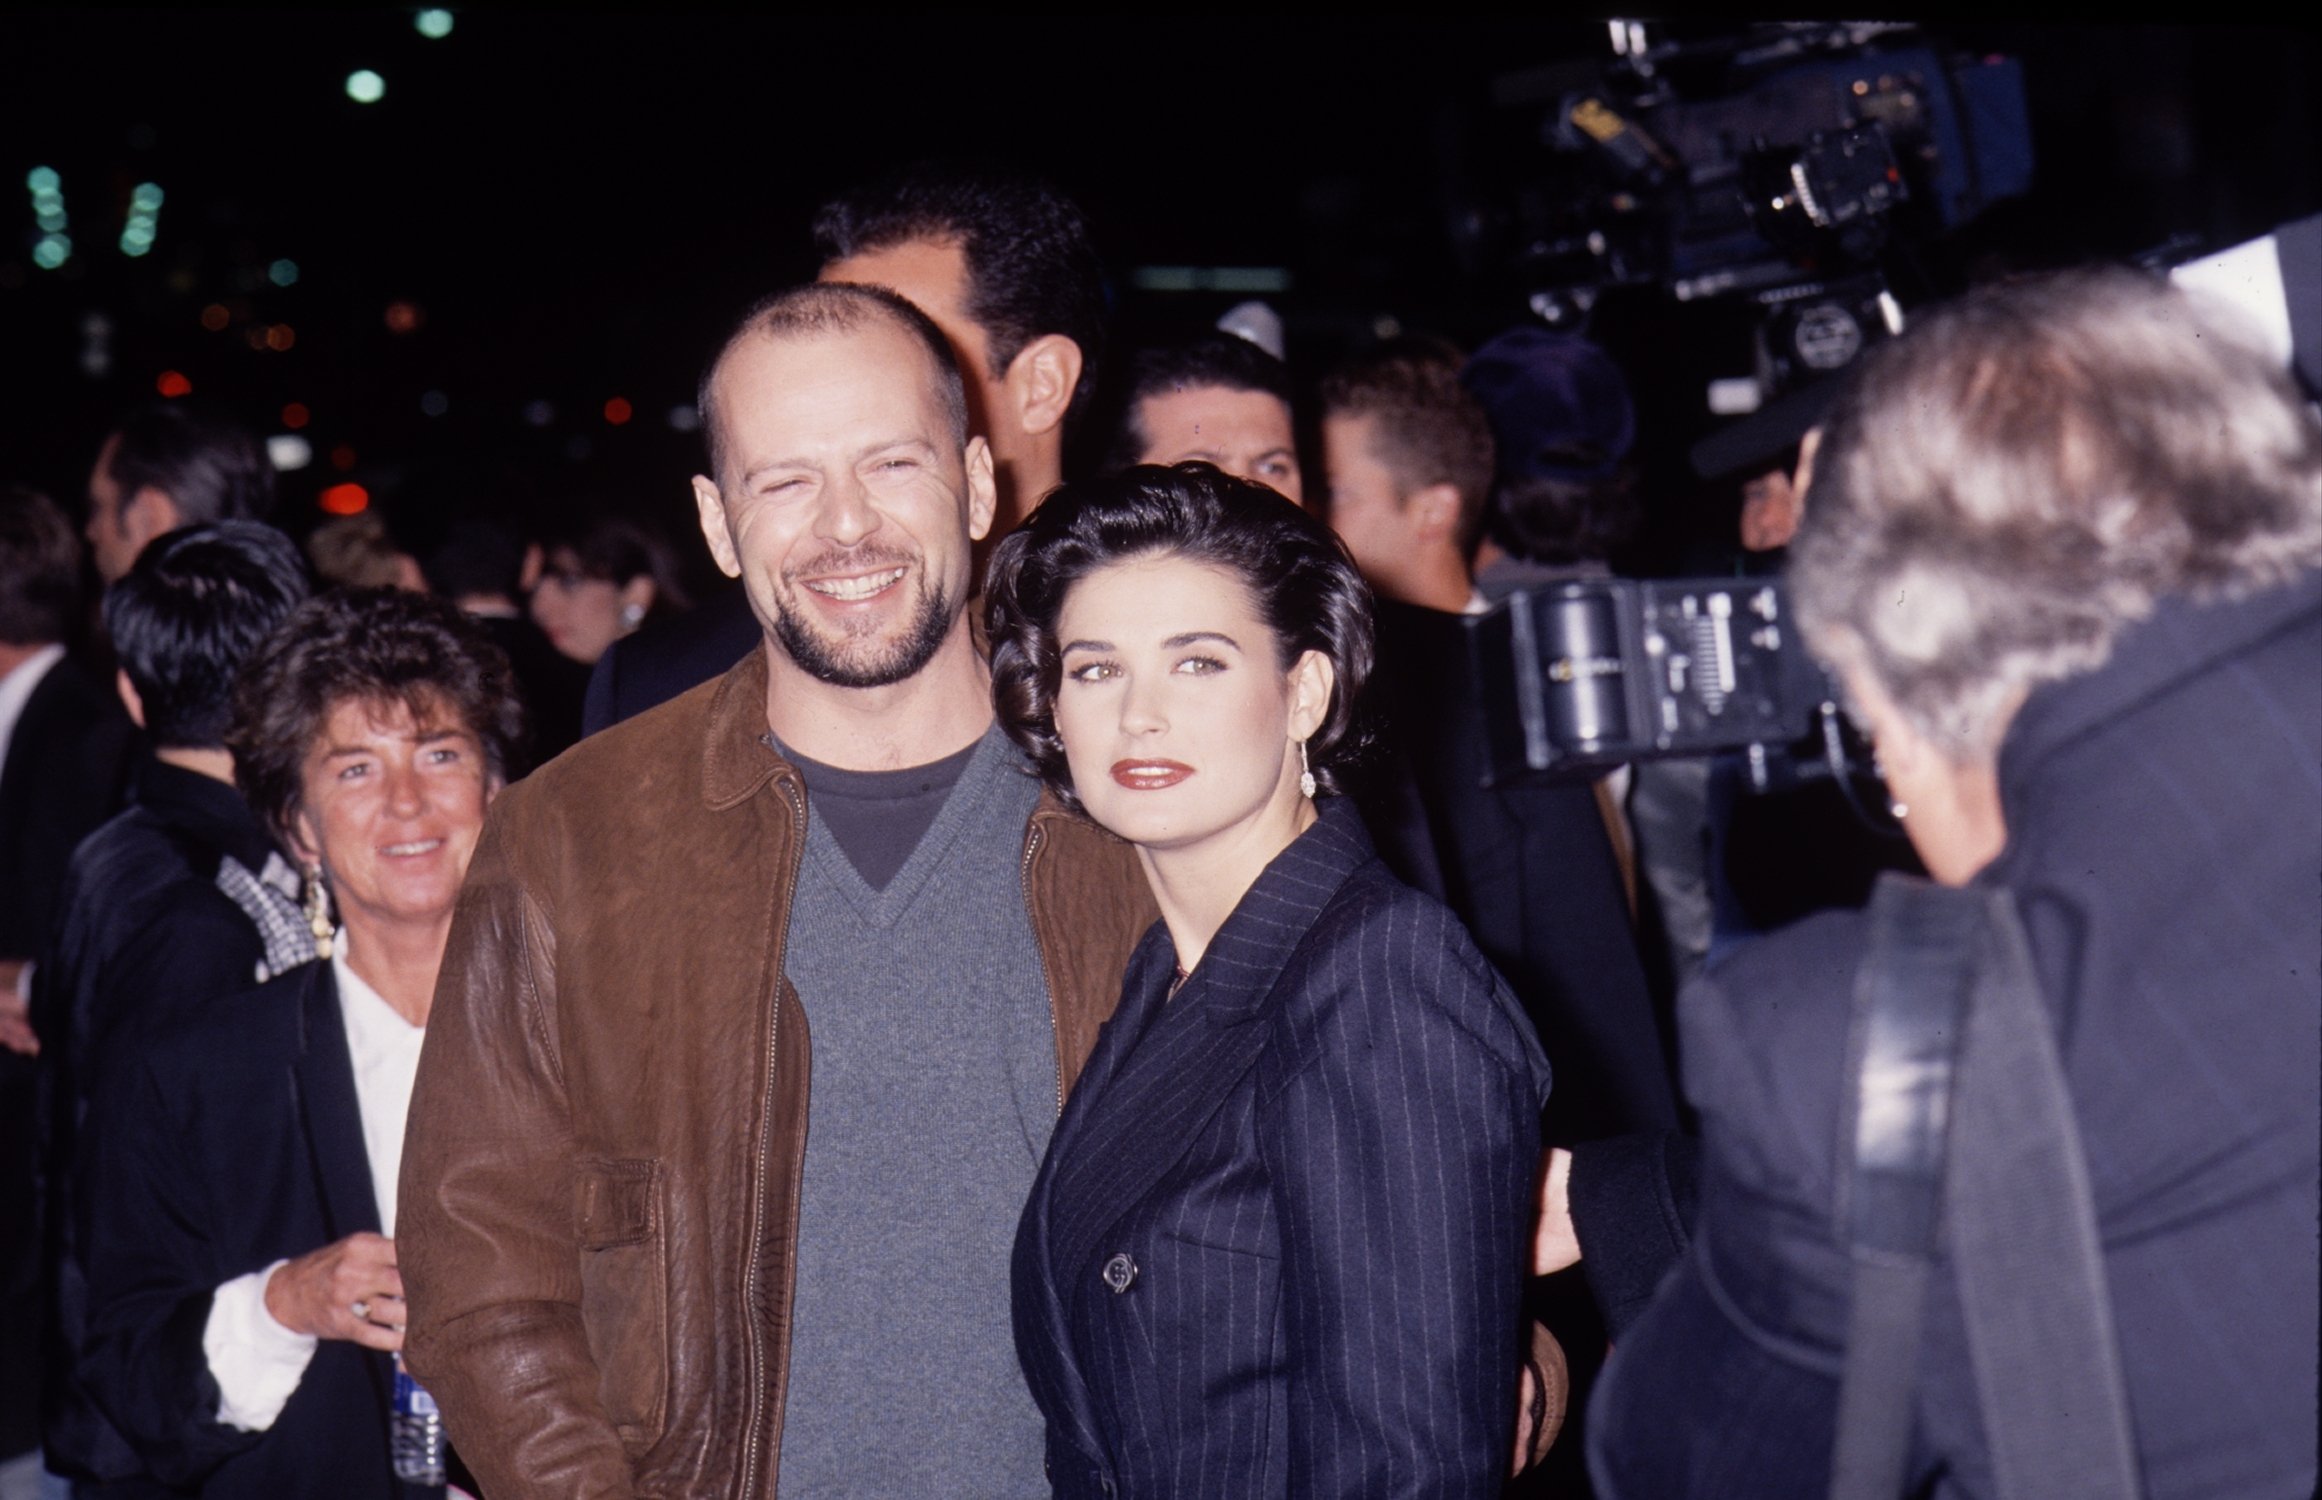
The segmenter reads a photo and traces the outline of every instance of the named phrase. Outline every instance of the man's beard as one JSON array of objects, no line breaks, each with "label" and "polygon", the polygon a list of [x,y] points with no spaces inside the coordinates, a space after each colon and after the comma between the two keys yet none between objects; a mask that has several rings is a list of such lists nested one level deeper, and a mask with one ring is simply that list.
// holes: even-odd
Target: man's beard
[{"label": "man's beard", "polygon": [[914,676],[928,664],[949,633],[956,613],[945,589],[938,584],[919,593],[918,606],[901,634],[884,642],[848,633],[835,640],[813,629],[781,600],[775,601],[772,624],[775,637],[793,663],[818,681],[850,689],[888,686]]}]

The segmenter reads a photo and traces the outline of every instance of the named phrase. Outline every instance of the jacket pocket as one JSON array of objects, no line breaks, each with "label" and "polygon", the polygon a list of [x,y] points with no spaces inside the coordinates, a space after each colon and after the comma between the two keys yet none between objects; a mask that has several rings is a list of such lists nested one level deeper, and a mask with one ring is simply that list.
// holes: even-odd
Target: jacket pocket
[{"label": "jacket pocket", "polygon": [[638,1457],[663,1435],[668,1385],[667,1270],[659,1191],[659,1163],[651,1159],[588,1158],[578,1163],[575,1209],[584,1332],[599,1372],[600,1401],[631,1458]]}]

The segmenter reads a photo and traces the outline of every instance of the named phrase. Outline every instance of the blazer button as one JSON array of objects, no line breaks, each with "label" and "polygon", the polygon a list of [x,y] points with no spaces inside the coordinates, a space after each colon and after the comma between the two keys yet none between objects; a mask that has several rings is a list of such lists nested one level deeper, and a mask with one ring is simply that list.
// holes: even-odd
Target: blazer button
[{"label": "blazer button", "polygon": [[1116,1294],[1125,1293],[1137,1278],[1138,1268],[1132,1257],[1124,1252],[1111,1256],[1102,1268],[1101,1277],[1105,1284]]}]

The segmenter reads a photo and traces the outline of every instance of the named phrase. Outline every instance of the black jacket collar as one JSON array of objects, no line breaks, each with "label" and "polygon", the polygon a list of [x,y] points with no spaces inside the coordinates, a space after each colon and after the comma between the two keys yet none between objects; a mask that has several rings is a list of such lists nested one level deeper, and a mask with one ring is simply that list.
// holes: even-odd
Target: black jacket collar
[{"label": "black jacket collar", "polygon": [[261,870],[275,847],[236,788],[208,776],[173,765],[148,754],[137,767],[132,800],[165,826],[183,833],[202,846],[227,853],[254,872]]},{"label": "black jacket collar", "polygon": [[2106,662],[2094,671],[2042,688],[2028,697],[2008,731],[1998,759],[2003,808],[2012,816],[2042,798],[2036,788],[2049,764],[2085,736],[2098,731],[2270,637],[2322,614],[2322,572],[2307,572],[2287,585],[2238,600],[2200,605],[2180,598],[2163,600],[2150,618],[2122,632]]}]

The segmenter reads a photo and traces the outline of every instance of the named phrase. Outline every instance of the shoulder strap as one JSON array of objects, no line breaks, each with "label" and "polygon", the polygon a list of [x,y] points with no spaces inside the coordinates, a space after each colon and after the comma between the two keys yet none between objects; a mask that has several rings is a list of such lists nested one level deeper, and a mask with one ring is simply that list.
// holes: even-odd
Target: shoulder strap
[{"label": "shoulder strap", "polygon": [[1888,877],[1873,891],[1868,952],[1857,978],[1851,1056],[1856,1085],[1840,1146],[1852,1169],[1839,1177],[1838,1225],[1853,1255],[1852,1295],[1830,1490],[1833,1500],[1894,1500],[1904,1492],[1922,1322],[1942,1211],[1942,1185],[1954,1079],[1973,977],[1977,910],[1956,891]]},{"label": "shoulder strap", "polygon": [[2140,1494],[2088,1176],[2053,1034],[2012,900],[2004,890],[1950,889],[1890,875],[1873,894],[1870,949],[1857,986],[1854,1045],[1857,1085],[1845,1138],[1852,1170],[1840,1180],[1839,1223],[1853,1251],[1854,1282],[1831,1487],[1833,1500],[1893,1500],[1905,1487],[1922,1320],[1939,1237],[1947,1239],[1999,1494],[2012,1500],[2132,1497]]}]

